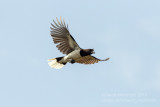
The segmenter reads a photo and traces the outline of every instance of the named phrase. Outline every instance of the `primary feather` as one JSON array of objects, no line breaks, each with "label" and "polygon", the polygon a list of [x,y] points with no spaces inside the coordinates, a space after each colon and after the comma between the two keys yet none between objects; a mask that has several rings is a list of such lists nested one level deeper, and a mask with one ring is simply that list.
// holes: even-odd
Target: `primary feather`
[{"label": "primary feather", "polygon": [[71,35],[68,29],[68,26],[66,26],[65,22],[60,19],[60,22],[57,18],[57,22],[59,23],[56,23],[53,19],[53,21],[55,25],[51,24],[52,25],[51,30],[51,35],[55,44],[57,44],[57,46],[56,46],[60,51],[61,52],[64,54],[68,54],[76,49],[80,49],[79,45],[77,44],[75,40]]}]

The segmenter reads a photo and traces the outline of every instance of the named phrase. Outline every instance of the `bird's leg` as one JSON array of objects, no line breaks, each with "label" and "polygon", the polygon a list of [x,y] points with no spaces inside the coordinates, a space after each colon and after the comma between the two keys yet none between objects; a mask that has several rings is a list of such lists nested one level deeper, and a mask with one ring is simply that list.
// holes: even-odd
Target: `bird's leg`
[{"label": "bird's leg", "polygon": [[74,64],[75,62],[75,60],[71,59],[73,60],[69,63]]},{"label": "bird's leg", "polygon": [[69,62],[72,64],[76,63],[74,62],[76,61],[72,59],[68,59],[68,63]]}]

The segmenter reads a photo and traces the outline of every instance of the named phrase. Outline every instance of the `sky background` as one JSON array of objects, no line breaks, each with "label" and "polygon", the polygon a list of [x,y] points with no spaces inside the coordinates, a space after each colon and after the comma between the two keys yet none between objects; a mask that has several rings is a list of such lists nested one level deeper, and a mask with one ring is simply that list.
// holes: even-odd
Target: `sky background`
[{"label": "sky background", "polygon": [[[0,3],[0,107],[152,107],[159,107],[160,103],[160,0],[95,0],[97,1],[89,0],[37,0],[1,0]],[[63,54],[58,51],[50,36],[50,24],[52,20],[61,17],[68,23],[70,32],[78,43],[82,48],[94,48],[96,53],[94,56],[101,58],[111,57],[109,61],[92,65],[68,64],[61,69],[60,70],[52,69],[48,66],[48,59],[63,56]]]}]

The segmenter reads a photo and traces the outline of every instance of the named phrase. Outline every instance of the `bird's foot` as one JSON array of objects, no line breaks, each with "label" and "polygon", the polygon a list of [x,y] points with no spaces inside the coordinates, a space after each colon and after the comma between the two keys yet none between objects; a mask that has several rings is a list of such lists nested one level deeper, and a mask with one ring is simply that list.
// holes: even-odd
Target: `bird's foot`
[{"label": "bird's foot", "polygon": [[74,62],[76,61],[72,59],[68,59],[68,61],[72,64],[76,63]]},{"label": "bird's foot", "polygon": [[73,64],[75,63],[75,60],[72,59],[70,63]]}]

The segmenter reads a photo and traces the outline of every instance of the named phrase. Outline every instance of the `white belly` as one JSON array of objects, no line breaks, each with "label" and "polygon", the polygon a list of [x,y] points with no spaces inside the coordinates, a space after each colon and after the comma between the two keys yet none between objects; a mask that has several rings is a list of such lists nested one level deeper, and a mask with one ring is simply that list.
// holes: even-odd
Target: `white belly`
[{"label": "white belly", "polygon": [[66,56],[65,55],[64,60],[71,59],[75,60],[81,57],[80,52],[80,50],[76,50],[70,53]]}]

